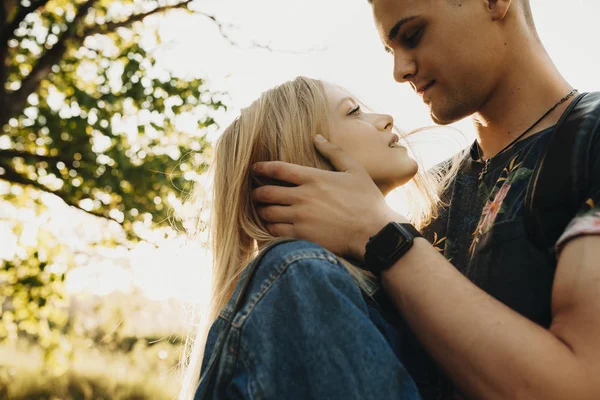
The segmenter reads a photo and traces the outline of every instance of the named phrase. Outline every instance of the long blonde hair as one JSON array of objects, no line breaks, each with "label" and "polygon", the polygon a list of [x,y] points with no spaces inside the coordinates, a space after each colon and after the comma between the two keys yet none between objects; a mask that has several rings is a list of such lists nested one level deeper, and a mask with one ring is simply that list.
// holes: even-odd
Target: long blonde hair
[{"label": "long blonde hair", "polygon": [[[329,139],[328,105],[323,82],[309,78],[299,77],[263,93],[259,99],[241,111],[241,115],[228,126],[218,140],[215,147],[211,229],[213,260],[212,294],[208,322],[214,321],[231,296],[241,274],[246,266],[259,250],[258,244],[267,245],[278,239],[270,234],[259,217],[251,198],[252,188],[267,182],[261,182],[252,176],[250,169],[254,163],[262,161],[281,161],[328,170],[333,169],[329,162],[316,151],[312,138],[319,133]],[[439,179],[420,173],[407,185],[412,186],[411,202],[414,206],[411,215],[414,223],[419,227],[437,215]],[[202,356],[206,339],[206,327],[199,326],[195,336],[188,337],[184,351],[183,363],[186,367],[180,399],[191,399],[199,379]],[[339,257],[362,290],[366,292],[377,283],[372,275]]]}]

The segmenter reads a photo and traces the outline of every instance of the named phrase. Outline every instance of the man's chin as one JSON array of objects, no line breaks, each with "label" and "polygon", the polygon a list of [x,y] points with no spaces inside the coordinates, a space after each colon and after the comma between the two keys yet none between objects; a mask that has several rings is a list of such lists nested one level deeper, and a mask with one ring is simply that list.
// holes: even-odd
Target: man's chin
[{"label": "man's chin", "polygon": [[472,114],[461,109],[456,108],[452,109],[452,108],[437,107],[433,104],[429,104],[430,110],[430,116],[435,124],[440,125],[448,125],[468,117],[468,116]]}]

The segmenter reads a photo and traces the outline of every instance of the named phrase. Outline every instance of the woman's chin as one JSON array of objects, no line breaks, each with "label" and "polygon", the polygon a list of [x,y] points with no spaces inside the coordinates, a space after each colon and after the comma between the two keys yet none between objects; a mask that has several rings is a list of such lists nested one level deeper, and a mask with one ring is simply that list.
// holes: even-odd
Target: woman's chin
[{"label": "woman's chin", "polygon": [[396,176],[393,180],[389,180],[385,182],[379,183],[375,183],[384,196],[386,196],[393,191],[409,182],[415,175],[416,171],[415,173],[403,175],[404,176]]},{"label": "woman's chin", "polygon": [[407,161],[402,163],[402,164],[397,170],[393,180],[392,180],[397,188],[407,183],[417,175],[419,167],[416,161],[412,159],[408,159]]},{"label": "woman's chin", "polygon": [[409,182],[413,178],[414,178],[418,171],[418,163],[412,159],[409,159],[397,165],[389,174],[380,172],[376,175],[380,175],[378,180],[371,175],[371,177],[381,192],[385,195]]}]

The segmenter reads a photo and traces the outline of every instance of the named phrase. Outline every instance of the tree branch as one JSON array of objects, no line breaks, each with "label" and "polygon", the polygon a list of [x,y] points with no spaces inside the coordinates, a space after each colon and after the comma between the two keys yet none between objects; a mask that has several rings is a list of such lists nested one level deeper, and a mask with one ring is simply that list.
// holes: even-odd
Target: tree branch
[{"label": "tree branch", "polygon": [[21,151],[13,149],[4,149],[0,151],[0,160],[13,159],[11,158],[19,157],[24,159],[28,159],[43,162],[49,162],[53,163],[62,162],[67,166],[72,166],[73,161],[69,160],[56,156],[52,156],[40,155],[24,151]]},{"label": "tree branch", "polygon": [[[217,27],[222,37],[231,45],[237,47],[243,47],[235,40],[231,36],[227,30],[225,25],[218,20],[215,16],[202,12],[198,11],[194,11],[195,14],[201,15],[211,20]],[[262,44],[255,41],[251,41],[249,48],[255,48],[282,53],[301,54],[307,51],[300,51],[279,49],[275,49],[268,44]],[[316,51],[322,51],[325,49],[308,49],[307,52]]]},{"label": "tree branch", "polygon": [[8,66],[9,62],[8,57],[8,49],[7,45],[0,44],[0,129],[2,129],[8,119],[7,106],[7,95],[5,85],[8,75]]},{"label": "tree branch", "polygon": [[[168,6],[158,7],[148,12],[132,15],[127,19],[122,21],[105,23],[106,24],[90,27],[84,30],[82,34],[78,36],[82,40],[89,36],[97,34],[108,34],[113,32],[117,29],[123,27],[130,27],[133,23],[138,22],[151,15],[159,13],[163,13],[170,10],[184,8],[194,0],[187,0],[180,3]],[[199,11],[193,11],[194,14],[201,15],[212,21],[217,27],[222,37],[230,44],[237,47],[242,47],[239,43],[234,40],[227,31],[226,25],[221,22],[213,15]],[[262,45],[252,41],[252,47],[273,51],[273,49],[268,45]]]},{"label": "tree branch", "polygon": [[21,22],[25,19],[27,15],[35,11],[46,4],[50,0],[31,0],[31,4],[26,7],[20,7],[16,14],[14,19],[10,23],[5,18],[2,25],[5,27],[0,33],[0,45],[4,46],[8,41],[14,35],[14,31],[18,28]]},{"label": "tree branch", "polygon": [[55,195],[63,200],[68,205],[92,215],[98,217],[112,220],[118,223],[119,222],[99,212],[86,210],[74,202],[68,199],[68,195],[59,191],[54,191],[36,181],[23,176],[17,172],[14,168],[1,162],[0,167],[4,169],[4,174],[0,175],[0,179],[9,182],[32,187],[41,191]]},{"label": "tree branch", "polygon": [[[0,2],[0,26],[6,26],[8,23],[7,18],[7,14],[6,3],[5,5],[3,1],[1,4]],[[2,34],[3,36],[3,31]]]},{"label": "tree branch", "polygon": [[184,8],[194,0],[187,0],[180,3],[166,6],[158,7],[150,11],[144,13],[134,14],[125,20],[116,22],[110,22],[100,25],[90,27],[84,30],[82,34],[77,36],[81,39],[83,39],[89,36],[97,34],[105,34],[110,33],[121,27],[128,27],[134,23],[141,21],[145,18],[152,15],[165,12],[171,10]]},{"label": "tree branch", "polygon": [[[0,180],[15,184],[32,187],[41,191],[52,194],[60,198],[63,202],[69,206],[77,209],[93,216],[116,222],[121,226],[123,226],[123,224],[117,220],[100,212],[87,210],[83,208],[73,201],[71,201],[66,193],[59,191],[54,191],[34,180],[24,177],[8,164],[0,163],[0,168],[4,169],[4,174],[0,175]],[[134,232],[128,232],[129,235],[139,241],[144,241],[148,242],[148,240],[141,238]]]},{"label": "tree branch", "polygon": [[195,14],[201,15],[212,21],[217,27],[222,37],[232,45],[238,47],[239,47],[239,45],[236,41],[232,39],[230,35],[226,32],[225,25],[219,21],[217,19],[215,16],[202,12],[198,11],[194,11]]},{"label": "tree branch", "polygon": [[36,91],[42,81],[48,76],[51,71],[52,66],[59,62],[59,61],[68,49],[68,41],[75,36],[77,26],[87,14],[97,0],[89,0],[79,8],[73,21],[69,27],[60,37],[55,45],[43,55],[40,57],[30,73],[22,80],[21,86],[17,91],[7,94],[5,104],[7,110],[6,114],[6,118],[12,116],[15,112],[23,109],[30,94]]}]

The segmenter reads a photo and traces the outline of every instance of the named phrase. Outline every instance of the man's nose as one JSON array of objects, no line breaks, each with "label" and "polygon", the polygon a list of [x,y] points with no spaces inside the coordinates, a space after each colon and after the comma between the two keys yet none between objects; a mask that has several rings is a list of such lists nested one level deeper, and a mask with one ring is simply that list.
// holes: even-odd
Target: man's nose
[{"label": "man's nose", "polygon": [[393,72],[395,80],[400,83],[403,83],[410,80],[417,73],[417,68],[415,60],[411,57],[407,55],[400,52],[396,52],[394,56],[394,70]]}]

